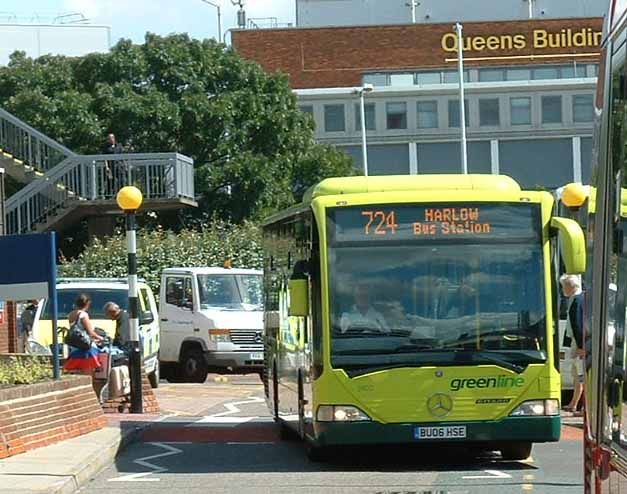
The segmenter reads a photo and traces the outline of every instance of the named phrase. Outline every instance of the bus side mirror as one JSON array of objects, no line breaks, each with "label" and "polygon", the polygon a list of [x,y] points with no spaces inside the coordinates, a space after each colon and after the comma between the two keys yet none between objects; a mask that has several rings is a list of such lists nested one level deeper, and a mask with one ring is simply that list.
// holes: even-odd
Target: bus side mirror
[{"label": "bus side mirror", "polygon": [[581,274],[585,272],[586,268],[586,253],[585,236],[580,226],[576,221],[564,218],[556,217],[551,218],[551,228],[559,231],[559,241],[562,258],[564,262],[565,268],[567,274]]},{"label": "bus side mirror", "polygon": [[289,294],[289,316],[306,317],[309,313],[309,304],[308,281],[307,279],[291,279],[288,286]]}]

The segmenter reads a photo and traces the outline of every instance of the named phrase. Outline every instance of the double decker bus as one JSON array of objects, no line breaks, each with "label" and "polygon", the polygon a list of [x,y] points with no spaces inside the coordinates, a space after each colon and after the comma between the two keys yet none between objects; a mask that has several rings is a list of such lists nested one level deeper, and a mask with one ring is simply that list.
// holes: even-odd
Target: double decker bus
[{"label": "double decker bus", "polygon": [[[625,334],[627,290],[627,227],[625,207],[627,197],[627,0],[611,0],[609,6],[601,49],[600,69],[595,104],[595,126],[590,187],[595,191],[595,209],[588,217],[589,254],[592,261],[586,276],[587,293],[585,305],[588,333],[592,351],[587,356],[585,427],[585,493],[627,493],[627,409],[624,405],[627,398],[627,370]],[[616,293],[612,304],[612,287]]]},{"label": "double decker bus", "polygon": [[582,273],[585,268],[585,241],[578,223],[553,215],[554,198],[547,192],[523,191],[510,177],[489,175],[423,175],[417,176],[355,177],[326,179],[308,191],[302,204],[270,218],[263,227],[265,258],[265,393],[269,408],[282,429],[300,435],[312,460],[322,458],[335,446],[451,442],[500,450],[503,459],[527,459],[534,442],[558,441],[560,433],[560,380],[556,359],[553,251],[559,238],[567,273]]}]

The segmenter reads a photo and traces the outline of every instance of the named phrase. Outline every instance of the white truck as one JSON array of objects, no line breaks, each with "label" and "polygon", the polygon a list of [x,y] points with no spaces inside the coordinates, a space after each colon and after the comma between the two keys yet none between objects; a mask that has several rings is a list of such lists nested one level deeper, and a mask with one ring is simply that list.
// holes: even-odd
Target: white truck
[{"label": "white truck", "polygon": [[218,372],[262,372],[264,343],[263,336],[263,294],[262,271],[254,270],[204,267],[200,268],[169,268],[162,271],[159,310],[161,333],[160,362],[163,377],[175,382],[204,382],[209,371]]}]

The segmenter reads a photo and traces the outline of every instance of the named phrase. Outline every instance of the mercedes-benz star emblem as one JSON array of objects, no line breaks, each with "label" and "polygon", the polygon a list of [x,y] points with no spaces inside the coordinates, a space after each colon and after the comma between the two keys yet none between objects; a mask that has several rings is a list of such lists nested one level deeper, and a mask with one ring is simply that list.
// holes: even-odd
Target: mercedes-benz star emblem
[{"label": "mercedes-benz star emblem", "polygon": [[255,337],[255,343],[263,343],[262,333],[260,332],[256,332]]},{"label": "mercedes-benz star emblem", "polygon": [[442,418],[450,414],[453,408],[453,402],[452,398],[448,395],[441,393],[436,393],[429,398],[427,402],[427,407],[429,411],[433,416],[438,418]]}]

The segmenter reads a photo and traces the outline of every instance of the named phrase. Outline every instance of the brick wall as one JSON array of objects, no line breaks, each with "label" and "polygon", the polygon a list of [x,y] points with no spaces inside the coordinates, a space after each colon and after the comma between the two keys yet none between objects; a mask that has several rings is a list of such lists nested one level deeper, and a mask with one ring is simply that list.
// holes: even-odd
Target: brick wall
[{"label": "brick wall", "polygon": [[[456,68],[456,52],[452,49],[449,37],[446,51],[443,47],[443,37],[452,35],[452,25],[448,23],[387,26],[315,28],[307,29],[273,29],[241,30],[232,32],[233,46],[245,58],[256,61],[269,71],[288,73],[293,88],[352,87],[361,85],[363,72],[437,68]],[[522,65],[579,61],[598,61],[599,45],[587,43],[590,39],[598,42],[599,37],[594,35],[602,30],[602,18],[556,20],[533,20],[502,22],[464,23],[465,54],[467,66]],[[540,47],[541,43],[534,43],[535,30],[544,30],[548,33],[569,36],[571,41],[574,34],[582,31],[593,36],[586,40],[586,46],[557,47]],[[525,47],[520,41],[514,42],[515,35],[525,38]]]},{"label": "brick wall", "polygon": [[94,393],[89,376],[65,376],[61,380],[14,387],[0,390],[0,459],[100,429],[106,425],[106,419]]},{"label": "brick wall", "polygon": [[[142,372],[142,387],[143,409],[143,413],[148,414],[158,414],[160,410],[158,402],[155,394],[145,373]],[[104,413],[128,413],[130,409],[130,404],[129,397],[125,397],[104,401],[103,407]]]}]

